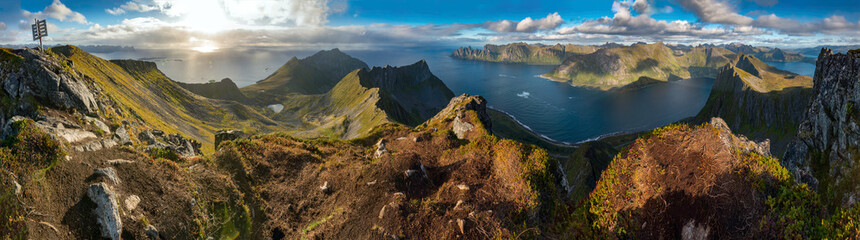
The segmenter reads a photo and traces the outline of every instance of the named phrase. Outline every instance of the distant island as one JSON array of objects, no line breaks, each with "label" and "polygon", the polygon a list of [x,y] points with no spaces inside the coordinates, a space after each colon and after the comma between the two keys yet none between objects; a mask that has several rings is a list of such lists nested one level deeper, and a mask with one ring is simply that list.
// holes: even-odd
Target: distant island
[{"label": "distant island", "polygon": [[483,49],[474,49],[471,47],[462,47],[458,49],[451,54],[452,57],[461,59],[482,61],[512,63],[520,63],[538,65],[556,65],[562,63],[567,57],[592,53],[601,47],[594,46],[582,46],[570,44],[564,45],[558,44],[550,46],[537,44],[528,44],[520,42],[521,43],[513,43],[505,45],[495,45],[489,44],[485,45]]},{"label": "distant island", "polygon": [[662,42],[650,44],[635,44],[626,47],[612,48],[604,48],[590,54],[570,57],[559,66],[541,77],[556,81],[569,82],[573,85],[604,90],[619,89],[631,85],[643,87],[655,83],[700,77],[715,77],[719,68],[723,66],[736,56],[735,53],[723,48],[706,46],[700,46],[687,49],[674,49],[662,43]]}]

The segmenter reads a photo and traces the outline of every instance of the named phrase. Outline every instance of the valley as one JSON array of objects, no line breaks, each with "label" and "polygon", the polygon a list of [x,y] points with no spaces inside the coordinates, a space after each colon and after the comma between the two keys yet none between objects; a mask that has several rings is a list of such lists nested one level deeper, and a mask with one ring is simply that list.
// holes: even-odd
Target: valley
[{"label": "valley", "polygon": [[[858,56],[823,51],[819,80],[771,67],[751,54],[721,54],[715,80],[688,79],[611,91],[577,88],[538,78],[520,79],[518,73],[496,78],[514,82],[533,81],[552,89],[567,88],[604,99],[625,98],[618,110],[639,108],[633,103],[664,96],[670,104],[688,92],[703,104],[677,103],[691,109],[666,119],[655,129],[646,126],[573,144],[552,140],[519,119],[520,115],[493,108],[492,100],[477,95],[457,94],[431,71],[433,63],[423,60],[399,67],[373,67],[337,49],[321,51],[305,58],[292,58],[267,78],[241,87],[230,79],[193,84],[172,81],[151,62],[132,60],[104,60],[73,46],[59,46],[42,53],[32,49],[3,49],[4,115],[15,116],[4,122],[2,152],[6,211],[39,221],[11,220],[4,223],[32,237],[69,239],[99,236],[110,238],[288,238],[515,238],[587,238],[666,237],[693,227],[720,236],[769,238],[798,227],[808,230],[792,233],[799,237],[848,236],[855,226],[841,220],[854,214],[852,206],[852,177],[826,174],[816,160],[845,161],[843,156],[834,154],[814,122],[846,122],[807,113],[806,101],[827,109],[844,105],[824,90],[812,90],[813,83],[857,78],[853,73],[835,73],[833,69],[853,66]],[[696,213],[669,211],[659,215],[642,209],[659,208],[658,197],[686,209],[701,208],[710,219]],[[506,97],[515,100],[545,100],[538,90]],[[715,195],[769,203],[765,205],[737,204]],[[180,203],[165,213],[157,210],[168,198]],[[801,226],[784,223],[785,219],[819,219]],[[786,215],[787,206],[803,205],[799,215]],[[45,216],[32,216],[21,212],[26,208],[41,209]],[[659,222],[666,225],[639,227],[641,222]],[[504,71],[532,68],[500,65]],[[852,104],[842,110],[850,120]],[[60,88],[52,88],[45,81],[58,81]],[[844,229],[830,233],[817,230],[824,228]],[[275,103],[283,107],[278,112],[268,107]],[[675,180],[693,174],[703,178]],[[834,214],[824,213],[826,209],[844,209]],[[729,212],[701,206],[721,206]],[[760,221],[775,223],[764,226],[754,224]],[[38,161],[21,161],[31,155]],[[653,114],[656,108],[639,109]],[[850,183],[835,184],[837,178]]]}]

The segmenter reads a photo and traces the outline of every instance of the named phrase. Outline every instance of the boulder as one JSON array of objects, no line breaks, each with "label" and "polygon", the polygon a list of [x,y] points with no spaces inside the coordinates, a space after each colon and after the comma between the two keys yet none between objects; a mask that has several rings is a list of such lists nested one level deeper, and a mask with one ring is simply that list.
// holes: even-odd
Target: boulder
[{"label": "boulder", "polygon": [[[452,129],[457,137],[461,139],[466,138],[466,133],[474,130],[478,125],[482,126],[488,133],[492,133],[492,124],[489,116],[486,112],[486,100],[480,96],[472,96],[465,94],[452,98],[447,107],[427,122],[431,125],[452,121]],[[467,120],[467,113],[472,111],[475,115]]]},{"label": "boulder", "polygon": [[132,140],[125,127],[123,126],[119,126],[121,127],[117,128],[114,134],[114,138],[117,142],[118,143],[122,145],[131,145],[133,144]]},{"label": "boulder", "polygon": [[132,210],[136,209],[137,205],[140,203],[141,199],[136,195],[132,195],[128,197],[127,197],[124,202],[125,202],[125,206],[128,211],[132,211]]},{"label": "boulder", "polygon": [[96,126],[96,127],[102,131],[107,134],[110,134],[111,132],[110,127],[100,120],[96,118],[90,117],[86,116],[88,117],[85,117],[85,121],[91,123]]},{"label": "boulder", "polygon": [[87,193],[87,195],[98,207],[93,211],[97,218],[97,221],[101,228],[101,237],[108,238],[114,240],[119,240],[122,232],[122,224],[117,203],[116,193],[105,183],[97,183],[89,186]]},{"label": "boulder", "polygon": [[103,176],[110,180],[113,184],[120,184],[121,182],[115,171],[113,167],[106,167],[108,168],[103,168],[95,169],[93,173],[93,175],[98,176]]},{"label": "boulder", "polygon": [[140,132],[138,135],[138,139],[143,142],[149,145],[152,145],[158,143],[155,136],[152,131],[148,130],[147,130]]},{"label": "boulder", "polygon": [[388,153],[388,150],[385,145],[386,140],[383,138],[381,138],[376,144],[377,149],[374,154],[374,158],[378,158],[387,153]]}]

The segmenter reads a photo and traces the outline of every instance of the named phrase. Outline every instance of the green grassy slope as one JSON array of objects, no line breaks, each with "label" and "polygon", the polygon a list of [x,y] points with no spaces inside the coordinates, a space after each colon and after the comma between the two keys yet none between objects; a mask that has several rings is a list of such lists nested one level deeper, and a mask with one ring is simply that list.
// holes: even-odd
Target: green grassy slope
[{"label": "green grassy slope", "polygon": [[[157,69],[154,63],[141,61],[127,60],[109,61],[99,58],[73,46],[62,46],[50,49],[54,56],[72,62],[72,67],[75,71],[84,75],[98,89],[100,98],[106,98],[115,105],[116,109],[102,109],[104,116],[116,122],[123,120],[142,122],[146,126],[162,130],[168,133],[180,133],[198,140],[203,144],[203,150],[213,149],[211,146],[215,131],[222,128],[237,128],[252,132],[265,132],[282,128],[281,124],[274,122],[254,109],[235,102],[210,99],[193,94],[179,86]],[[142,129],[132,129],[132,133],[142,130],[143,126],[138,126]]]},{"label": "green grassy slope", "polygon": [[341,52],[337,49],[326,51],[321,51],[309,57],[303,59],[299,59],[294,57],[265,79],[261,80],[254,84],[241,89],[244,94],[258,104],[265,105],[277,103],[284,100],[284,96],[290,93],[311,94],[321,94],[327,92],[332,88],[347,74],[359,68],[368,68],[367,64]]},{"label": "green grassy slope", "polygon": [[322,136],[348,139],[363,136],[376,126],[391,122],[414,126],[425,121],[447,105],[453,94],[441,81],[430,73],[426,63],[422,60],[415,64],[401,67],[374,68],[370,70],[364,68],[353,71],[347,75],[327,93],[308,95],[294,93],[286,95],[280,103],[285,107],[281,112],[274,114],[273,118],[296,126],[295,135],[310,137]]},{"label": "green grassy slope", "polygon": [[215,99],[228,100],[244,103],[248,103],[249,99],[243,94],[232,80],[228,78],[225,78],[217,82],[213,80],[207,83],[189,83],[175,82],[180,86],[196,94],[206,97]]}]

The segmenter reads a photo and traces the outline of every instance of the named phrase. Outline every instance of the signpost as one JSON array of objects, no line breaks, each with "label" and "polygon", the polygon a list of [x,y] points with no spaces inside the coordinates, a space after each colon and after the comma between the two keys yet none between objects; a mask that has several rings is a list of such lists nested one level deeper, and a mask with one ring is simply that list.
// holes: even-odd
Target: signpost
[{"label": "signpost", "polygon": [[34,19],[35,23],[36,24],[32,24],[33,38],[34,41],[38,39],[40,43],[40,49],[43,49],[42,44],[42,38],[49,35],[48,34],[47,29],[46,20],[42,20]]}]

